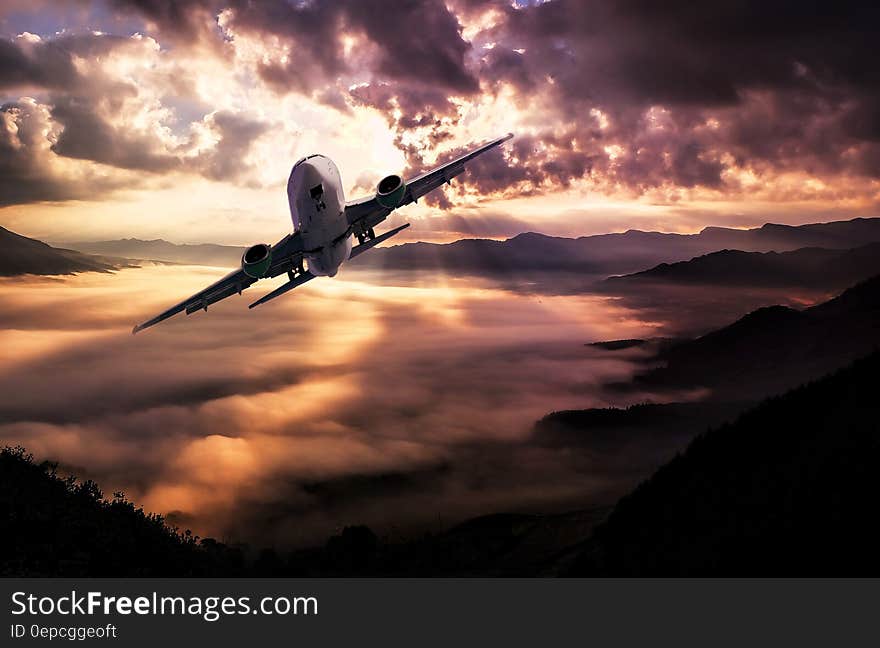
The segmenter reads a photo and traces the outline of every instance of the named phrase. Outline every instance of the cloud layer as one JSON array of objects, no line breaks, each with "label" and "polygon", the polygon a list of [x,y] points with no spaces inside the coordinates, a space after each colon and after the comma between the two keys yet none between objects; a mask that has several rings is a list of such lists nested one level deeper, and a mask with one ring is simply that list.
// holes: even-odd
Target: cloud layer
[{"label": "cloud layer", "polygon": [[530,425],[552,409],[605,404],[597,384],[629,375],[630,363],[584,347],[585,340],[642,334],[652,326],[605,298],[518,295],[475,283],[385,288],[341,277],[259,312],[246,310],[242,300],[229,300],[210,310],[133,337],[128,324],[210,279],[211,269],[175,266],[122,271],[114,275],[82,275],[69,280],[9,281],[0,286],[0,338],[10,353],[0,370],[0,437],[4,443],[22,443],[40,457],[60,460],[64,468],[98,480],[108,492],[120,488],[149,510],[170,514],[202,533],[283,545],[321,540],[338,525],[365,522],[383,529],[424,528],[498,510],[548,510],[600,502],[632,480],[632,457],[591,462],[588,453],[569,458],[565,448],[549,449],[530,444]]}]

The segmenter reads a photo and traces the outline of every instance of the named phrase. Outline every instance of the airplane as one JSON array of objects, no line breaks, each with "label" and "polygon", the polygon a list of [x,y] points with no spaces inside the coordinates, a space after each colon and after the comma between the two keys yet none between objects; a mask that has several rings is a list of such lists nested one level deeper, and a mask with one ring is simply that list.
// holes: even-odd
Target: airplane
[{"label": "airplane", "polygon": [[[318,154],[304,157],[293,165],[287,185],[288,202],[294,230],[274,245],[259,243],[251,246],[243,254],[240,267],[208,287],[133,328],[133,334],[184,311],[188,315],[234,294],[238,294],[261,279],[287,274],[288,281],[250,304],[250,309],[278,297],[318,276],[334,277],[344,263],[394,236],[408,227],[409,222],[376,236],[374,229],[396,209],[411,203],[461,174],[469,161],[512,138],[514,134],[510,133],[485,144],[460,157],[409,180],[393,174],[382,178],[378,183],[375,195],[346,203],[339,171],[331,158]],[[359,243],[353,246],[352,235]]]}]

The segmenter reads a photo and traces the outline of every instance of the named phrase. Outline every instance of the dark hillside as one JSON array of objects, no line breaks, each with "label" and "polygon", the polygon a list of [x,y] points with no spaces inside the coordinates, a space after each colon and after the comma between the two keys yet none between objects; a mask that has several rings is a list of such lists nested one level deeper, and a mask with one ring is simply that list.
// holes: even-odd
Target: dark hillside
[{"label": "dark hillside", "polygon": [[880,273],[880,242],[871,244],[848,250],[817,248],[806,248],[785,252],[748,252],[726,249],[675,263],[665,263],[637,273],[609,278],[606,282],[606,289],[644,288],[645,283],[660,282],[721,286],[820,287],[827,289],[839,289]]},{"label": "dark hillside", "polygon": [[180,534],[166,526],[162,517],[144,512],[118,494],[111,501],[104,501],[99,487],[92,481],[77,482],[72,478],[65,479],[57,475],[55,465],[46,462],[38,464],[20,448],[0,449],[0,576],[125,577],[209,576],[219,573],[234,574],[241,563],[241,557],[237,552],[212,541],[201,542],[188,533]]},{"label": "dark hillside", "polygon": [[780,392],[839,368],[875,349],[880,343],[880,277],[874,277],[848,289],[832,300],[802,311],[780,306],[762,308],[743,317],[732,324],[693,340],[677,343],[661,351],[659,358],[666,365],[639,376],[635,382],[642,388],[681,388],[699,386],[710,388],[714,399],[733,400],[755,399]]},{"label": "dark hillside", "polygon": [[81,272],[96,271],[105,272],[115,269],[115,266],[102,259],[71,250],[52,247],[40,241],[19,235],[0,226],[0,276],[9,276],[25,274],[50,275],[71,274]]},{"label": "dark hillside", "polygon": [[880,520],[876,514],[880,492],[880,401],[877,397],[877,376],[880,371],[880,353],[876,352],[841,371],[767,401],[728,424],[697,437],[688,448],[617,504],[609,519],[597,528],[582,550],[571,575],[658,576],[701,575],[730,576],[870,576],[880,574]]}]

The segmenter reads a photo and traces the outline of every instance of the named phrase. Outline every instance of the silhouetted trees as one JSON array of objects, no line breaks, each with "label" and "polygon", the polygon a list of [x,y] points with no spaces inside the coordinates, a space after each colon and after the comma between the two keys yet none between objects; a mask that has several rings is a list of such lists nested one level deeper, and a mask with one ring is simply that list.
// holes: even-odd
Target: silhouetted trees
[{"label": "silhouetted trees", "polygon": [[79,482],[73,477],[62,478],[57,472],[57,465],[49,462],[36,463],[23,447],[6,447],[0,451],[0,576],[206,576],[220,573],[235,574],[243,564],[241,552],[211,540],[202,541],[187,531],[183,533],[167,526],[162,516],[147,513],[126,499],[122,493],[115,493],[113,499],[105,500],[97,484],[90,480]]}]

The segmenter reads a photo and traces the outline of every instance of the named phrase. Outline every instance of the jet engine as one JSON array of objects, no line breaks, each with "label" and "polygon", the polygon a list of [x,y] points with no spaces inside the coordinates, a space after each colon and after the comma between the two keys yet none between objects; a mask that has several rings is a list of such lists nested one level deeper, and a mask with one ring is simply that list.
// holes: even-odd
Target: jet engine
[{"label": "jet engine", "polygon": [[405,191],[405,183],[401,176],[395,175],[390,175],[385,177],[378,183],[377,188],[376,200],[381,205],[389,209],[394,209],[399,206],[403,198]]},{"label": "jet engine", "polygon": [[265,276],[271,265],[271,247],[263,242],[250,247],[244,252],[241,263],[243,271],[249,276],[255,279],[259,279]]}]

